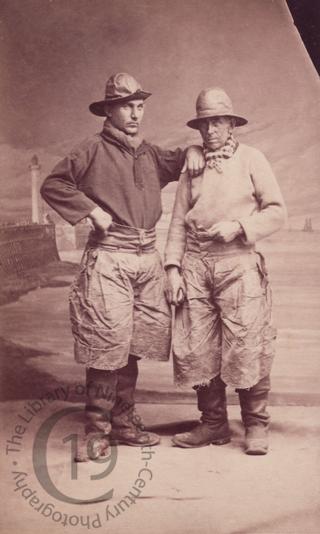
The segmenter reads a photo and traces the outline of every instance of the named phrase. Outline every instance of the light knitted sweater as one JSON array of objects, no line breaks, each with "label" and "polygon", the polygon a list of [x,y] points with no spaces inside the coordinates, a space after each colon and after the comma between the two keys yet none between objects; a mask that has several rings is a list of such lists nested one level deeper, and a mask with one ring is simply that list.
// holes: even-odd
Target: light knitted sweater
[{"label": "light knitted sweater", "polygon": [[[235,220],[241,224],[243,231],[243,236],[237,239],[237,249],[241,246],[245,249],[253,249],[256,241],[269,235],[277,230],[285,223],[286,211],[282,195],[271,167],[264,155],[258,149],[240,143],[232,158],[223,160],[221,174],[214,168],[210,169],[206,167],[202,175],[191,180],[186,172],[180,176],[165,252],[165,265],[176,265],[180,267],[185,249],[188,232],[192,232],[194,236],[201,227],[207,229],[217,222]],[[226,251],[234,246],[234,242],[224,245]]]}]

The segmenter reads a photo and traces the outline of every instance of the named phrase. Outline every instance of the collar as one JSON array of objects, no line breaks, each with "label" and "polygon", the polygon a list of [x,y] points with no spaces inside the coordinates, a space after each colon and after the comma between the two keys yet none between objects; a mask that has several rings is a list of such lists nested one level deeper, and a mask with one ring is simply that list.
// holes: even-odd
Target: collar
[{"label": "collar", "polygon": [[232,157],[236,151],[239,144],[237,140],[233,136],[231,132],[225,144],[221,147],[215,150],[210,149],[204,146],[204,154],[206,162],[206,166],[209,168],[216,168],[217,172],[222,173],[222,164],[224,159],[228,159]]},{"label": "collar", "polygon": [[130,136],[126,134],[120,130],[116,128],[106,119],[101,134],[102,137],[109,142],[116,145],[132,154],[144,151],[145,146],[145,142],[142,137],[138,135],[134,136]]}]

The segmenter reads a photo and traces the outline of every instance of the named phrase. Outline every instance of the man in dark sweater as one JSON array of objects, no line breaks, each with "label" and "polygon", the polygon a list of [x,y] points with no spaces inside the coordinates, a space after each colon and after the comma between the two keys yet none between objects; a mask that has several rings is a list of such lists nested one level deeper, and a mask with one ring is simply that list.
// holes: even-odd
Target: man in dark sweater
[{"label": "man in dark sweater", "polygon": [[193,176],[203,169],[204,162],[201,150],[191,146],[186,152],[179,149],[173,151],[163,150],[142,140],[139,135],[139,128],[144,112],[144,101],[150,96],[131,75],[119,72],[108,80],[104,100],[92,103],[89,110],[96,115],[106,117],[102,132],[85,141],[55,167],[42,186],[41,193],[49,205],[72,225],[87,217],[91,218],[94,228],[90,235],[78,275],[71,289],[70,302],[70,315],[75,344],[75,360],[86,365],[87,398],[85,431],[78,443],[77,461],[94,459],[106,454],[110,441],[134,446],[157,445],[161,439],[155,434],[145,431],[134,409],[134,395],[138,372],[137,360],[141,358],[167,360],[169,356],[171,333],[171,314],[164,295],[164,276],[160,257],[155,247],[155,226],[161,215],[161,190],[167,183],[178,179],[182,170],[187,170]]}]

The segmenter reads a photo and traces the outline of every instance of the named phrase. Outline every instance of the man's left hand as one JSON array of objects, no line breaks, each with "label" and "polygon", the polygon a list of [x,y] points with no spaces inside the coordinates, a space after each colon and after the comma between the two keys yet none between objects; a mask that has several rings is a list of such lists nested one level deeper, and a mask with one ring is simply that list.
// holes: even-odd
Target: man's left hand
[{"label": "man's left hand", "polygon": [[187,150],[184,164],[181,173],[188,171],[189,176],[193,178],[201,174],[205,166],[205,159],[203,153],[202,147],[195,145],[191,145]]},{"label": "man's left hand", "polygon": [[197,230],[197,234],[201,237],[210,237],[215,240],[225,243],[228,243],[232,241],[241,234],[243,231],[242,227],[238,221],[223,221],[213,224],[209,229]]}]

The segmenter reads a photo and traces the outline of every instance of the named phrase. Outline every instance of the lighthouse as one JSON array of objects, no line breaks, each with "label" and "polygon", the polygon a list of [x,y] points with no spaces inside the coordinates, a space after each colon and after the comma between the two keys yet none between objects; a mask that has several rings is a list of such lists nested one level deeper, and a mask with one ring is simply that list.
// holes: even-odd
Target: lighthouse
[{"label": "lighthouse", "polygon": [[31,188],[32,210],[32,223],[40,224],[40,203],[39,194],[40,172],[41,166],[40,166],[37,155],[33,155],[29,168],[31,172]]}]

